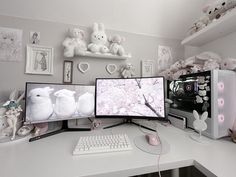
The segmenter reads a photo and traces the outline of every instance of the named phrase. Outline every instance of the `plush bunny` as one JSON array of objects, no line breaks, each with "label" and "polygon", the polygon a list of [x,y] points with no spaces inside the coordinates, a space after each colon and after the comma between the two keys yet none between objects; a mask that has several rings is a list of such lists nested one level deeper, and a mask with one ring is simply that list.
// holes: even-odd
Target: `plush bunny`
[{"label": "plush bunny", "polygon": [[82,115],[83,116],[90,116],[94,114],[94,95],[91,93],[86,92],[85,94],[81,95],[78,99],[77,107],[78,107],[77,109],[78,113]]},{"label": "plush bunny", "polygon": [[107,46],[106,45],[107,41],[108,42],[106,33],[105,32],[105,28],[103,24],[102,23],[96,24],[98,23],[94,23],[93,27],[93,31],[91,35],[91,42],[88,46],[88,48],[91,52],[96,53],[105,53],[109,52],[109,50]]},{"label": "plush bunny", "polygon": [[121,35],[113,35],[115,36],[110,36],[108,40],[111,44],[110,45],[110,52],[115,55],[123,56],[125,55],[125,51],[123,46],[122,45],[122,44],[125,40],[125,38],[120,36]]},{"label": "plush bunny", "polygon": [[87,50],[87,46],[85,41],[84,40],[84,31],[78,28],[68,29],[69,36],[63,41],[64,51],[64,56],[67,57],[72,57],[76,55],[84,55]]},{"label": "plush bunny", "polygon": [[198,131],[200,134],[201,137],[201,132],[206,130],[207,129],[207,125],[206,122],[205,122],[208,117],[208,112],[206,111],[201,115],[201,119],[197,111],[195,110],[193,110],[193,115],[195,119],[193,123],[193,125],[194,129]]},{"label": "plush bunny", "polygon": [[26,115],[27,119],[35,121],[47,120],[53,113],[53,105],[50,96],[54,89],[49,87],[46,87],[42,88],[36,88],[31,90],[28,95],[28,98],[30,102],[30,104],[28,104],[27,110],[29,110],[28,115]]},{"label": "plush bunny", "polygon": [[57,116],[62,118],[66,118],[71,116],[75,113],[76,109],[76,105],[75,98],[74,96],[76,92],[75,91],[71,91],[66,89],[62,89],[54,93],[54,95],[56,98],[56,102],[54,106],[54,111]]}]

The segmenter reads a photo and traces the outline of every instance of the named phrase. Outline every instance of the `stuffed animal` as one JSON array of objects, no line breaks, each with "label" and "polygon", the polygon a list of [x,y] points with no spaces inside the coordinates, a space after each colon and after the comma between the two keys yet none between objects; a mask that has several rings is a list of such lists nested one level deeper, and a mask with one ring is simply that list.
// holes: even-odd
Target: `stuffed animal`
[{"label": "stuffed animal", "polygon": [[167,69],[163,71],[158,74],[159,76],[163,76],[165,79],[169,80],[173,80],[173,72],[169,69]]},{"label": "stuffed animal", "polygon": [[127,63],[121,70],[121,76],[124,78],[130,78],[135,75],[133,65],[131,63]]},{"label": "stuffed animal", "polygon": [[64,51],[64,56],[67,57],[72,57],[76,55],[84,55],[87,50],[87,46],[85,41],[84,40],[84,31],[78,28],[72,28],[74,29],[69,29],[69,37],[68,37],[63,41]]},{"label": "stuffed animal", "polygon": [[33,89],[29,92],[28,97],[30,104],[28,104],[27,110],[29,110],[28,115],[25,116],[31,119],[29,120],[36,121],[47,120],[53,113],[53,105],[50,96],[54,89],[49,87],[45,87],[43,88],[37,88]]},{"label": "stuffed animal", "polygon": [[89,116],[93,115],[94,111],[94,95],[91,93],[86,92],[86,93],[82,95],[78,98],[77,109],[78,113],[82,115],[83,116]]},{"label": "stuffed animal", "polygon": [[220,67],[220,65],[215,61],[205,61],[204,65],[202,69],[204,70],[202,71],[214,70],[215,69],[219,69]]},{"label": "stuffed animal", "polygon": [[182,75],[190,74],[189,70],[184,68],[182,69],[181,69],[173,73],[172,78],[174,80],[176,80]]},{"label": "stuffed animal", "polygon": [[125,38],[120,36],[121,35],[115,35],[112,37],[111,35],[108,40],[111,44],[110,45],[110,52],[115,55],[123,56],[125,55],[125,51],[123,46],[122,45],[122,44],[125,40]]},{"label": "stuffed animal", "polygon": [[193,24],[190,28],[188,32],[188,35],[191,35],[199,31],[205,27],[210,23],[210,19],[209,19],[208,15],[204,15],[201,17],[193,23]]},{"label": "stuffed animal", "polygon": [[220,69],[225,70],[235,70],[236,68],[236,59],[232,58],[228,58],[226,59],[221,61],[220,64]]},{"label": "stuffed animal", "polygon": [[170,70],[173,72],[175,72],[182,68],[183,64],[183,61],[180,60],[176,62],[170,66]]},{"label": "stuffed animal", "polygon": [[109,50],[107,46],[106,45],[107,41],[108,42],[106,33],[105,32],[105,28],[103,24],[102,23],[96,24],[98,23],[94,23],[93,27],[93,31],[91,35],[91,42],[88,46],[88,48],[91,52],[96,53],[105,53],[109,52]]},{"label": "stuffed animal", "polygon": [[214,2],[207,5],[206,6],[203,11],[204,11],[205,14],[209,16],[209,20],[214,21],[212,20],[218,19],[222,16],[228,11],[235,7],[236,5],[236,0],[218,0],[214,1]]},{"label": "stuffed animal", "polygon": [[75,113],[76,109],[76,107],[75,96],[74,96],[76,92],[74,91],[69,90],[65,89],[63,89],[54,93],[54,95],[56,98],[56,102],[54,106],[54,111],[57,116],[58,117],[65,118],[70,117]]}]

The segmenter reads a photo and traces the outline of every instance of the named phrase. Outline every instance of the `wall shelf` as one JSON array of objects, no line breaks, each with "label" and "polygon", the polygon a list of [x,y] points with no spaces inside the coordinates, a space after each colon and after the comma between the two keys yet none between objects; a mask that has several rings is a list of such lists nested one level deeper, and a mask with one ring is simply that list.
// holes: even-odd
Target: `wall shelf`
[{"label": "wall shelf", "polygon": [[87,52],[83,55],[79,55],[77,56],[86,57],[97,58],[112,59],[121,60],[125,60],[132,57],[131,56],[130,54],[122,56],[114,55],[110,53],[103,54],[97,53],[92,53],[88,51],[85,51]]},{"label": "wall shelf", "polygon": [[181,43],[183,45],[200,46],[219,38],[227,35],[233,32],[236,32],[236,8],[233,9],[218,20],[215,21],[210,24],[206,27],[190,36],[185,38]]}]

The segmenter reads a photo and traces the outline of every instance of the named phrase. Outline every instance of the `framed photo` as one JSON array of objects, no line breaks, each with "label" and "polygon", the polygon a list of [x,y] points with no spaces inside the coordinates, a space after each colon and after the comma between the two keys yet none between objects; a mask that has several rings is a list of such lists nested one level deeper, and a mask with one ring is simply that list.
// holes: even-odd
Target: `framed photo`
[{"label": "framed photo", "polygon": [[73,69],[73,61],[64,60],[66,61],[64,61],[63,70],[63,83],[72,83]]},{"label": "framed photo", "polygon": [[147,77],[155,75],[154,74],[154,61],[152,60],[143,60],[142,63],[142,70],[141,68],[142,73],[142,77]]},{"label": "framed photo", "polygon": [[29,74],[35,74],[52,75],[53,73],[53,49],[54,48],[50,47],[35,45],[27,45],[27,49],[26,68],[26,73]]},{"label": "framed photo", "polygon": [[30,34],[30,43],[33,44],[39,44],[40,42],[40,32],[31,31]]}]

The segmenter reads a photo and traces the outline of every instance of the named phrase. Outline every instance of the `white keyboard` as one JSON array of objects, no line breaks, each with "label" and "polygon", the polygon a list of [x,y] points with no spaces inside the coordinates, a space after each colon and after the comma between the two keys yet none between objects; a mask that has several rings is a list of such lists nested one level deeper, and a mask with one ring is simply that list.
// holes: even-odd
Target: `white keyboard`
[{"label": "white keyboard", "polygon": [[102,153],[120,151],[125,151],[132,150],[132,145],[131,147],[130,141],[127,135],[125,134],[117,134],[115,135],[98,135],[92,136],[80,137],[80,138],[73,152],[73,156],[74,155],[91,154],[94,153]]}]

